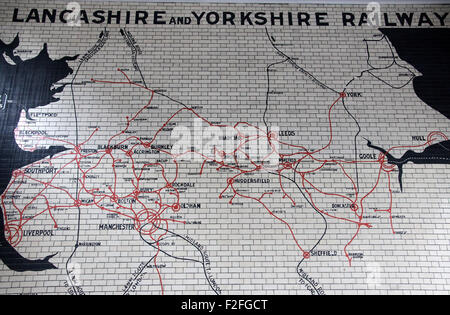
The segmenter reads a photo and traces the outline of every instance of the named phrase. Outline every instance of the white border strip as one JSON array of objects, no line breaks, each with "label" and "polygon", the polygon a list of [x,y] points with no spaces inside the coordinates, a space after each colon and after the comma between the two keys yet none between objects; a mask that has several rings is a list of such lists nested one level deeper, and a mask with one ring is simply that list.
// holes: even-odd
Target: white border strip
[{"label": "white border strip", "polygon": [[[450,0],[91,0],[89,1],[116,2],[136,2],[159,3],[204,3],[227,4],[344,4],[367,4],[370,2],[378,2],[381,4],[420,4],[424,5],[429,4],[431,5],[436,4],[450,4]],[[72,0],[56,0],[56,1],[68,3]],[[80,0],[81,3],[83,0]]]}]

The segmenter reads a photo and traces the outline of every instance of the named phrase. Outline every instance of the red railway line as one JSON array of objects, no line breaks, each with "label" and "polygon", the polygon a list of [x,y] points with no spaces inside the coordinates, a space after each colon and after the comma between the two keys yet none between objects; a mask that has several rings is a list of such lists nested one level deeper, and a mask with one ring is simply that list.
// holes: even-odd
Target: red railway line
[{"label": "red railway line", "polygon": [[[338,102],[345,98],[346,94],[342,93],[332,103],[328,110],[329,140],[326,145],[310,153],[305,147],[280,141],[276,135],[262,130],[248,123],[240,122],[233,126],[213,124],[194,110],[186,107],[178,110],[165,121],[153,136],[151,141],[143,141],[140,137],[132,136],[120,140],[139,116],[152,104],[156,92],[133,81],[119,68],[126,80],[117,82],[92,79],[94,84],[117,85],[126,85],[145,90],[150,94],[149,102],[131,117],[126,117],[126,127],[108,139],[106,149],[86,154],[82,154],[82,148],[94,138],[98,128],[85,141],[77,146],[73,143],[56,139],[50,139],[64,144],[72,149],[52,158],[34,163],[20,170],[16,170],[8,187],[1,197],[1,202],[4,212],[6,236],[11,245],[17,246],[22,242],[24,226],[37,217],[48,214],[54,223],[54,228],[58,227],[57,219],[52,212],[56,209],[86,207],[94,207],[102,211],[115,214],[133,221],[137,231],[151,238],[158,248],[153,262],[160,281],[162,293],[164,293],[162,276],[157,266],[157,261],[160,250],[159,242],[168,232],[162,233],[162,228],[168,231],[169,223],[183,224],[187,222],[170,219],[164,216],[168,212],[178,213],[181,209],[180,193],[174,186],[179,177],[180,165],[177,160],[188,154],[195,154],[203,160],[199,173],[202,177],[207,162],[217,166],[216,170],[229,169],[237,173],[224,181],[224,188],[218,198],[222,199],[226,193],[231,193],[230,204],[237,198],[250,200],[261,206],[277,221],[287,228],[303,259],[311,259],[311,253],[301,244],[289,222],[277,216],[264,200],[271,192],[266,192],[258,197],[243,194],[236,186],[236,180],[244,175],[266,172],[264,160],[276,153],[281,158],[295,158],[295,163],[282,163],[278,168],[279,186],[283,195],[295,206],[296,201],[287,191],[281,177],[286,173],[298,175],[302,187],[311,204],[321,213],[330,218],[353,224],[357,229],[343,250],[351,266],[352,259],[349,255],[347,249],[358,236],[362,228],[372,228],[371,224],[364,221],[363,217],[366,212],[365,201],[379,186],[384,175],[387,179],[388,202],[389,208],[374,211],[389,213],[391,232],[395,234],[392,218],[393,197],[391,175],[396,167],[387,163],[386,154],[380,154],[377,160],[367,161],[332,160],[320,159],[316,156],[333,144],[333,110]],[[139,168],[133,152],[139,148],[151,148],[167,125],[184,112],[189,112],[211,127],[232,128],[239,134],[240,144],[231,152],[216,152],[219,158],[208,157],[200,152],[190,151],[175,155],[163,149],[156,149],[170,160],[176,174],[171,179],[167,174],[168,167],[162,163],[147,163]],[[327,192],[314,184],[311,175],[320,171],[327,165],[335,165],[352,188],[353,194],[343,194]],[[364,164],[373,165],[377,171],[373,186],[368,193],[360,194],[354,179],[345,168],[355,164]],[[351,205],[350,212],[351,218],[339,216],[320,208],[313,194],[336,198]],[[120,177],[117,171],[117,164],[124,161],[117,155],[126,156],[132,171],[132,187],[127,194],[119,195],[118,188]],[[272,152],[261,161],[253,161],[249,155],[245,153],[244,147],[251,142],[260,140],[261,133],[271,148]],[[98,187],[91,187],[87,179],[91,173],[108,163],[113,179],[111,185],[102,190]],[[54,182],[64,174],[64,170],[75,167],[79,170],[79,190],[75,195],[65,188],[57,186]],[[27,169],[46,163],[51,164],[58,160],[65,161],[49,180],[43,180],[27,173]],[[41,185],[38,193],[25,205],[19,206],[14,197],[27,181]],[[141,189],[141,182],[146,170],[155,169],[163,183],[160,187],[150,191]],[[412,147],[397,147],[390,149],[426,147],[435,141],[437,137],[447,138],[443,133],[434,132],[429,135],[426,143]],[[53,204],[49,195],[49,190],[56,191],[64,195],[68,201],[66,204]],[[31,217],[26,215],[39,199],[46,207]],[[305,172],[298,169],[306,159],[313,161],[319,166]],[[257,134],[252,136],[243,135],[238,129],[242,124],[254,129]],[[287,154],[281,154],[276,150],[275,141],[281,146],[297,151]],[[237,162],[239,154],[243,154],[248,162],[249,167],[244,169]],[[5,209],[12,208],[17,214],[17,218],[10,220]],[[82,164],[86,159],[95,160],[90,168],[84,168]],[[130,149],[124,150],[119,147],[132,141],[136,142]],[[156,200],[154,204],[146,204],[144,197],[151,196]],[[84,202],[75,196],[89,195],[91,202]],[[128,205],[120,204],[120,199],[130,199],[134,201]],[[224,157],[232,157],[236,163],[226,163]],[[5,204],[5,199],[11,200],[10,206]],[[105,203],[114,205],[106,208]]]}]

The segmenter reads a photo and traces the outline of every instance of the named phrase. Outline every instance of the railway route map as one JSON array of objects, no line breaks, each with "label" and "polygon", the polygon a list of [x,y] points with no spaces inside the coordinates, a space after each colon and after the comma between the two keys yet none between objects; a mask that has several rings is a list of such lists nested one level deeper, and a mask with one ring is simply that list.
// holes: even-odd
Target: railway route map
[{"label": "railway route map", "polygon": [[450,292],[450,95],[449,6],[433,4],[334,4],[178,3],[94,1],[65,2],[48,0],[1,2],[0,34],[0,294],[228,295],[443,294]]}]

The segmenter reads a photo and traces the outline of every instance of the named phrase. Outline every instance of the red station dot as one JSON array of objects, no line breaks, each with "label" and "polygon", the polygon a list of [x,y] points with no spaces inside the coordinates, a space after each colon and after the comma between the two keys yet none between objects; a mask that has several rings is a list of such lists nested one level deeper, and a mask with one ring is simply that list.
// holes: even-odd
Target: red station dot
[{"label": "red station dot", "polygon": [[19,170],[17,170],[13,172],[13,176],[16,177],[22,176],[23,174],[23,172]]},{"label": "red station dot", "polygon": [[274,132],[270,132],[269,135],[269,139],[277,139],[277,134]]}]

